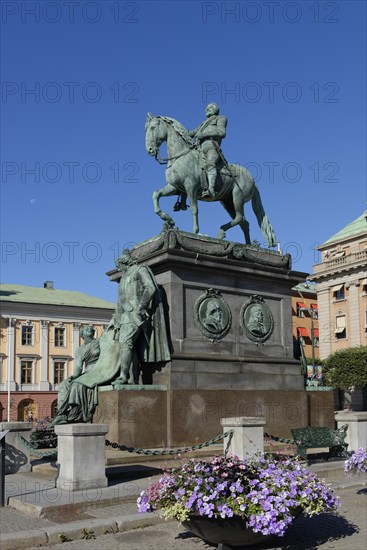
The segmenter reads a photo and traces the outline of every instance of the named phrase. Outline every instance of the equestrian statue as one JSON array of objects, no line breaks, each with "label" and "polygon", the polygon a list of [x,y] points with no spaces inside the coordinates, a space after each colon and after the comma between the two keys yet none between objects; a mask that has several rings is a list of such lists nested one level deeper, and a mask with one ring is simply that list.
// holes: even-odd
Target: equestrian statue
[{"label": "equestrian statue", "polygon": [[[219,201],[233,220],[221,226],[218,235],[219,240],[225,238],[227,230],[239,224],[243,232],[246,244],[251,244],[249,224],[244,215],[244,204],[251,200],[252,207],[268,247],[274,247],[276,243],[275,233],[264,211],[259,191],[251,174],[246,168],[240,165],[228,164],[221,150],[221,141],[226,135],[227,118],[219,114],[218,104],[210,103],[206,108],[206,119],[195,130],[189,131],[178,121],[170,117],[148,114],[145,127],[147,152],[161,164],[166,164],[166,186],[152,193],[155,212],[170,227],[174,227],[175,223],[171,216],[160,208],[160,197],[179,195],[173,210],[186,210],[186,197],[188,197],[193,221],[193,233],[199,233],[198,210],[198,200],[208,202]],[[166,141],[168,158],[163,159],[160,155],[159,148]]]}]

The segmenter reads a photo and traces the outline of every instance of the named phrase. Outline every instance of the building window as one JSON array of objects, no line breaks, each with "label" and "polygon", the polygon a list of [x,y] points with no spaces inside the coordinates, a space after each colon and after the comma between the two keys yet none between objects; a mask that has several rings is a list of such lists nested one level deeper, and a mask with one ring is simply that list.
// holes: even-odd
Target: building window
[{"label": "building window", "polygon": [[59,384],[65,379],[66,367],[66,362],[64,361],[55,361],[54,364],[54,385]]},{"label": "building window", "polygon": [[36,406],[35,402],[31,399],[25,399],[27,400],[22,400],[18,405],[18,421],[25,422],[30,422],[34,421],[37,416],[36,411]]},{"label": "building window", "polygon": [[345,298],[345,293],[344,284],[342,284],[332,287],[333,297],[335,301],[344,300]]},{"label": "building window", "polygon": [[55,327],[54,338],[54,343],[55,347],[65,347],[65,327]]},{"label": "building window", "polygon": [[336,324],[335,335],[336,339],[345,339],[346,337],[346,319],[345,315],[341,315],[336,317]]},{"label": "building window", "polygon": [[21,363],[20,367],[21,373],[21,384],[31,384],[32,382],[33,366],[33,361],[29,360],[22,360]]},{"label": "building window", "polygon": [[306,328],[302,327],[297,327],[297,335],[299,340],[304,347],[306,344],[305,338],[309,338],[308,332],[307,332]]},{"label": "building window", "polygon": [[307,309],[305,303],[301,302],[297,302],[297,317],[305,317],[305,311],[304,313],[303,309]]},{"label": "building window", "polygon": [[22,325],[21,328],[21,344],[24,345],[32,346],[33,344],[33,331],[34,327],[31,325]]}]

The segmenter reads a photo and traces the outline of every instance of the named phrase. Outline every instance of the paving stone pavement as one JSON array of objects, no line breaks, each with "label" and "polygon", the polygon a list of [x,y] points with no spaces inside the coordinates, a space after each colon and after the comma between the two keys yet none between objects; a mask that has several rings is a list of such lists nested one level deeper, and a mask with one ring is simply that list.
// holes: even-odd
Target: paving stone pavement
[{"label": "paving stone pavement", "polygon": [[[0,550],[32,550],[41,546],[52,548],[60,541],[60,532],[72,541],[57,545],[60,550],[89,548],[97,550],[111,549],[150,550],[157,548],[164,550],[172,549],[203,550],[217,547],[206,543],[187,531],[175,521],[168,522],[154,514],[137,514],[136,497],[142,489],[160,476],[159,469],[167,465],[162,462],[140,465],[125,465],[107,469],[109,477],[109,487],[101,490],[109,494],[111,490],[120,496],[115,503],[102,496],[97,506],[94,491],[82,496],[88,503],[87,507],[74,506],[70,509],[69,496],[61,498],[55,491],[55,470],[43,463],[40,470],[25,474],[17,474],[6,477],[6,492],[8,496],[20,495],[21,507],[17,504],[16,509],[8,506],[0,510]],[[290,528],[285,539],[277,539],[266,549],[313,550],[317,548],[355,550],[366,550],[366,488],[363,488],[363,479],[356,477],[346,478],[340,463],[319,463],[309,467],[334,486],[341,497],[342,506],[338,517],[325,514],[311,519],[301,517],[294,528]],[[59,513],[42,515],[34,505],[41,502],[42,506],[56,505]],[[96,535],[96,539],[81,540],[83,528]],[[80,502],[73,492],[71,503]]]},{"label": "paving stone pavement", "polygon": [[[366,526],[367,508],[367,487],[351,485],[336,491],[342,500],[338,515],[324,514],[311,518],[300,516],[284,537],[265,545],[255,546],[259,549],[272,550],[367,550],[367,530]],[[156,548],[163,550],[209,550],[216,547],[205,542],[193,535],[176,522],[166,522],[161,524],[119,533],[102,535],[95,539],[68,541],[59,546],[60,550],[116,550],[152,550]],[[35,550],[40,547],[29,546],[26,550]],[[114,510],[111,516],[118,512],[118,505]]]}]

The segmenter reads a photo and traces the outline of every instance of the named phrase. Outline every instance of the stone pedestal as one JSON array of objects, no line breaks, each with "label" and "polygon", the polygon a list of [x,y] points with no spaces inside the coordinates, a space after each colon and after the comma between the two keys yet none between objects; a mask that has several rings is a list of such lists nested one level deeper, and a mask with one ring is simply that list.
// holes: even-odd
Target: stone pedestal
[{"label": "stone pedestal", "polygon": [[[307,273],[291,271],[289,255],[282,256],[279,252],[174,230],[168,230],[153,238],[135,246],[129,253],[138,263],[150,266],[161,288],[169,322],[169,330],[173,348],[172,361],[163,368],[159,367],[153,375],[153,384],[167,385],[171,390],[304,390],[304,382],[299,363],[293,357],[291,288],[306,277]],[[264,339],[259,332],[251,333],[249,319],[252,306],[246,309],[252,300],[258,300],[263,310]],[[217,322],[221,329],[210,324],[209,302],[219,305],[221,318]],[[121,275],[119,271],[114,270],[108,273],[111,280],[119,282]]]},{"label": "stone pedestal", "polygon": [[354,451],[361,447],[366,449],[367,445],[367,412],[340,411],[335,414],[335,419],[337,423],[337,429],[346,424],[348,425],[346,441],[348,444],[348,451]]},{"label": "stone pedestal", "polygon": [[55,432],[58,437],[58,453],[59,475],[57,479],[57,487],[71,491],[99,487],[106,487],[108,483],[105,473],[105,437],[108,431],[108,425],[104,424],[83,424],[60,425],[55,426]]},{"label": "stone pedestal", "polygon": [[32,428],[32,423],[24,422],[0,422],[0,431],[9,430],[5,437],[5,474],[11,474],[31,471],[30,456],[29,449],[19,441],[18,436],[22,437],[29,442],[30,432]]},{"label": "stone pedestal", "polygon": [[221,418],[220,422],[224,432],[225,433],[233,429],[233,436],[226,436],[224,440],[224,447],[227,451],[229,455],[237,455],[242,461],[251,458],[255,453],[264,453],[264,427],[266,423],[266,417],[235,417],[233,418]]}]

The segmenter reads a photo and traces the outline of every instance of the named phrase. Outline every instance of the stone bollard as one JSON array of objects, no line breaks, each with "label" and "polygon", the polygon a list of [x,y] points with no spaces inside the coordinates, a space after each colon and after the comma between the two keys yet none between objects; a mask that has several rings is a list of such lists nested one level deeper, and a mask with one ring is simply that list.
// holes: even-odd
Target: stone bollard
[{"label": "stone bollard", "polygon": [[58,437],[58,453],[59,475],[57,479],[57,487],[73,491],[97,487],[106,487],[108,483],[105,473],[105,437],[110,427],[106,424],[91,424],[77,423],[78,424],[55,425],[55,432]]},{"label": "stone bollard", "polygon": [[359,448],[367,448],[367,412],[341,411],[335,412],[335,421],[336,419],[338,429],[347,423],[348,427],[345,443],[348,443],[348,452],[355,451]]},{"label": "stone bollard", "polygon": [[30,433],[32,427],[32,423],[26,422],[0,422],[0,431],[9,430],[5,437],[5,474],[11,474],[31,471],[30,456],[29,449],[19,441],[18,436],[22,437],[29,443]]},{"label": "stone bollard", "polygon": [[[242,461],[248,459],[256,453],[264,453],[264,427],[266,423],[265,417],[234,417],[232,418],[221,418],[220,422],[224,432],[226,432],[232,429],[234,432],[228,448],[227,454],[238,456]],[[224,449],[226,449],[229,441],[229,436],[226,436],[224,440]]]}]

